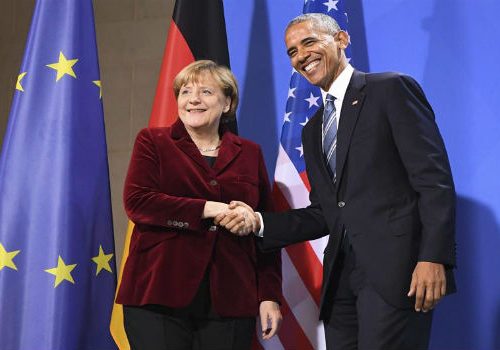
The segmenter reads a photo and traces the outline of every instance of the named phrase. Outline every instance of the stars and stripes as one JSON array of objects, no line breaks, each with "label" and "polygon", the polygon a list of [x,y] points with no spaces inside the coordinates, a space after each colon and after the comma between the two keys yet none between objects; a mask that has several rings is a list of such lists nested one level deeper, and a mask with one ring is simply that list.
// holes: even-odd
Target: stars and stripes
[{"label": "stars and stripes", "polygon": [[[285,315],[284,320],[279,336],[280,344],[262,344],[267,349],[325,349],[323,326],[318,320],[319,314],[320,293],[322,278],[322,257],[327,238],[321,239],[287,247],[283,253],[283,288],[287,310],[283,310]],[[301,136],[303,127],[322,105],[322,101],[320,89],[310,84],[297,71],[293,69],[287,99],[278,157],[276,165],[273,195],[279,211],[291,208],[303,208],[309,204],[308,193],[310,186],[306,175]],[[303,13],[317,12],[327,14],[336,19],[342,29],[346,30],[347,16],[344,10],[344,1],[305,0]],[[350,56],[348,48],[346,55]]]},{"label": "stars and stripes", "polygon": [[320,97],[320,95],[316,96],[311,92],[309,97],[305,99],[309,104],[308,108],[310,109],[311,108],[314,106],[319,107],[318,100]]},{"label": "stars and stripes", "polygon": [[339,1],[335,0],[329,0],[326,2],[322,4],[327,7],[327,10],[324,12],[328,13],[332,10],[338,11],[337,5]]}]

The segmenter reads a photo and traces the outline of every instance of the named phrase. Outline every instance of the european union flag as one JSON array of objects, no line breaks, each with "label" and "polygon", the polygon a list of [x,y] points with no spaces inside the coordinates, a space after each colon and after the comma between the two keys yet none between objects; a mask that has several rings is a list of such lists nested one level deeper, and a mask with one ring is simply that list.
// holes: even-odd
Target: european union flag
[{"label": "european union flag", "polygon": [[107,155],[92,0],[37,0],[20,73],[18,77],[7,129],[0,158],[0,350],[65,350],[82,349],[95,350],[116,349],[108,330],[116,283]]}]

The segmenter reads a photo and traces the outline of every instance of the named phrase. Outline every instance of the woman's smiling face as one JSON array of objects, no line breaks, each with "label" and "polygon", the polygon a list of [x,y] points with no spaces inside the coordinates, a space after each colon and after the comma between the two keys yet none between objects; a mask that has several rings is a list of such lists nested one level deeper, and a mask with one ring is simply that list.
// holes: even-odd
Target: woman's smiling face
[{"label": "woman's smiling face", "polygon": [[225,96],[221,88],[209,72],[204,72],[194,81],[188,82],[181,87],[177,99],[179,117],[187,129],[196,130],[202,130],[213,131],[217,132],[222,114],[229,111],[231,101],[230,97]]}]

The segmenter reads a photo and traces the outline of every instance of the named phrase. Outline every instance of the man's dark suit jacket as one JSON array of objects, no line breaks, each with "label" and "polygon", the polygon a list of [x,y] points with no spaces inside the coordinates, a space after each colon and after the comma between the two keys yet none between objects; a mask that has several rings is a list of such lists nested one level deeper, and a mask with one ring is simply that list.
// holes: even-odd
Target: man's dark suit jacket
[{"label": "man's dark suit jacket", "polygon": [[271,208],[269,183],[260,147],[227,131],[223,135],[218,157],[213,166],[209,166],[189,136],[183,124],[178,120],[172,127],[144,129],[138,134],[125,184],[124,199],[126,212],[135,225],[131,238],[130,249],[117,298],[118,303],[129,305],[159,304],[175,308],[185,307],[190,304],[208,268],[212,304],[218,315],[229,317],[250,317],[258,315],[259,302],[265,300],[281,301],[281,258],[279,252],[264,254],[255,248],[255,236],[239,237],[219,227],[213,226],[213,220],[201,220],[206,200],[225,202],[243,200],[255,209],[265,210]]},{"label": "man's dark suit jacket", "polygon": [[418,260],[445,264],[447,271],[447,293],[453,292],[455,288],[452,269],[455,265],[454,217],[455,213],[455,191],[448,159],[443,141],[436,124],[433,111],[419,85],[410,77],[395,73],[366,74],[355,70],[343,101],[337,137],[336,184],[330,178],[322,150],[322,108],[303,129],[302,138],[306,168],[311,187],[309,207],[282,213],[263,213],[265,248],[281,247],[297,242],[314,239],[329,234],[329,241],[324,253],[322,298],[320,319],[327,318],[331,303],[332,281],[332,268],[337,255],[342,234],[346,230],[357,259],[371,284],[388,303],[401,308],[411,307],[415,301],[407,298],[412,274]]}]

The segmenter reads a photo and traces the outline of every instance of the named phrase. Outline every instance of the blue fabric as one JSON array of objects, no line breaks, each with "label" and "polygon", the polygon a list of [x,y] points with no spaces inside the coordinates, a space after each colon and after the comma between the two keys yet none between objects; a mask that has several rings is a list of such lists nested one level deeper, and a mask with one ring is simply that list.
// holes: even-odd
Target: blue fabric
[{"label": "blue fabric", "polygon": [[[94,81],[100,81],[95,35],[92,0],[57,1],[37,0],[20,73],[26,72],[15,91],[0,161],[0,349],[17,350],[116,349],[109,332],[109,324],[116,283],[113,236],[106,143],[100,88]],[[46,65],[61,62],[61,52],[68,61],[78,59],[71,67],[76,77],[64,73],[56,82],[57,70]],[[62,263],[68,267],[69,275],[59,279],[51,272]],[[102,257],[100,270],[93,258]]]},{"label": "blue fabric", "polygon": [[[497,81],[500,76],[500,31],[498,17],[500,2],[491,0],[446,0],[398,1],[342,0],[337,3],[338,11],[333,9],[329,13],[349,21],[347,28],[351,37],[351,63],[356,69],[367,72],[395,71],[409,74],[419,82],[432,106],[450,158],[457,194],[457,268],[456,273],[458,293],[445,298],[435,309],[430,349],[437,350],[483,350],[500,349],[500,281],[498,277],[500,237],[500,187],[499,183],[500,125],[499,119],[500,101]],[[299,97],[308,98],[311,92],[301,93],[300,84],[295,92],[297,99],[287,98],[288,90],[304,79],[295,72],[292,77],[293,85],[289,85],[291,67],[283,41],[285,28],[289,20],[300,14],[306,5],[311,13],[326,10],[327,0],[237,0],[224,3],[231,67],[239,81],[242,93],[237,125],[241,135],[261,144],[271,178],[276,164],[281,126],[290,133],[290,157],[299,171],[305,170],[297,160],[301,153],[294,148],[301,146],[301,123],[306,122],[306,115],[295,113],[288,115],[292,123],[283,123],[283,115],[292,111],[291,103],[314,113],[307,102],[300,104]],[[319,91],[312,91],[316,97]]]}]

